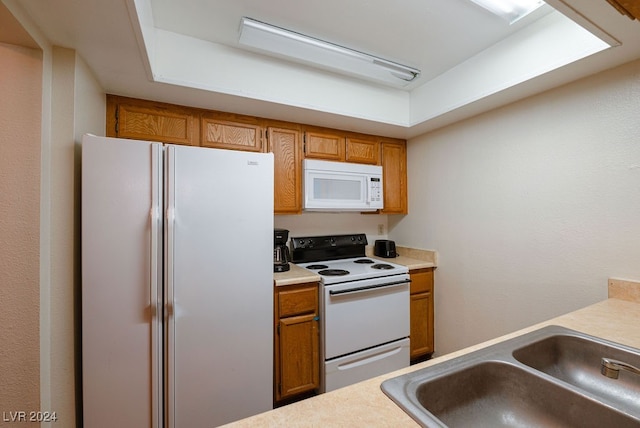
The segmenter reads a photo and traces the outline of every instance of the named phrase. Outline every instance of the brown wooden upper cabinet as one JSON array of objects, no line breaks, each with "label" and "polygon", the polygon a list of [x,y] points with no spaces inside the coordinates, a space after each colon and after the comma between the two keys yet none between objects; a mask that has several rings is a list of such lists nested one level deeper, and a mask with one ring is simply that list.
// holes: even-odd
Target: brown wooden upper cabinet
[{"label": "brown wooden upper cabinet", "polygon": [[381,212],[387,214],[408,214],[407,193],[407,173],[406,142],[381,141],[381,160],[383,168],[383,178],[384,208]]},{"label": "brown wooden upper cabinet", "polygon": [[374,137],[335,133],[325,130],[318,131],[314,130],[307,130],[305,133],[305,148],[304,152],[305,158],[310,158],[334,161],[371,164],[376,165],[380,165],[380,145],[376,138]]},{"label": "brown wooden upper cabinet", "polygon": [[118,96],[107,94],[106,136],[215,148],[259,152],[271,151],[274,155],[274,214],[297,214],[302,212],[302,162],[304,157],[333,161],[383,165],[384,209],[380,213],[391,214],[407,214],[407,166],[405,141],[288,122],[284,122],[236,114]]},{"label": "brown wooden upper cabinet", "polygon": [[269,127],[267,130],[268,150],[274,154],[274,213],[279,214],[293,214],[300,213],[302,208],[301,195],[302,188],[301,167],[301,132],[297,129],[293,129],[277,127]]},{"label": "brown wooden upper cabinet", "polygon": [[305,158],[311,158],[335,161],[345,161],[345,137],[342,135],[325,132],[305,131],[305,137],[304,152]]},{"label": "brown wooden upper cabinet", "polygon": [[355,137],[346,137],[346,161],[348,162],[369,164],[378,165],[380,164],[380,146],[378,141],[374,139],[370,139]]},{"label": "brown wooden upper cabinet", "polygon": [[188,145],[198,145],[198,124],[197,119],[192,113],[191,109],[178,106],[141,100],[129,99],[107,95],[107,124],[106,135],[112,137],[156,141],[175,144]]},{"label": "brown wooden upper cabinet", "polygon": [[212,114],[203,113],[201,119],[201,146],[206,147],[258,152],[263,152],[262,126],[256,120],[248,117],[237,120],[228,120]]}]

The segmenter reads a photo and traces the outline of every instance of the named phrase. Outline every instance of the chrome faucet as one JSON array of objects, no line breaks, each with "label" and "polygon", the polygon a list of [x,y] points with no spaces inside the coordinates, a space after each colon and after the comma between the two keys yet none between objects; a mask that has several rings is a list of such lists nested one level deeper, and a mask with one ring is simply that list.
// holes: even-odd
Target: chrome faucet
[{"label": "chrome faucet", "polygon": [[618,379],[620,370],[622,369],[640,375],[640,369],[634,366],[624,362],[617,360],[603,357],[601,360],[601,374],[607,377],[614,379]]}]

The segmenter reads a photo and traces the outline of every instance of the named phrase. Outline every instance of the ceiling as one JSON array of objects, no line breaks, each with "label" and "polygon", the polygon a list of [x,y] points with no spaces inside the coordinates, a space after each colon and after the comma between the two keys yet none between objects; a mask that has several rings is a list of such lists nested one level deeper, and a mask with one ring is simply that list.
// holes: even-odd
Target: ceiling
[{"label": "ceiling", "polygon": [[197,38],[238,48],[238,30],[241,17],[246,16],[280,27],[421,69],[422,74],[408,89],[433,78],[511,34],[552,9],[548,6],[512,26],[468,0],[403,0],[394,2],[363,0],[337,1],[256,0],[234,1],[189,0],[192,6],[187,10],[181,2],[162,0],[151,0],[156,27]]},{"label": "ceiling", "polygon": [[[640,24],[619,14],[603,0],[551,0],[542,8],[512,26],[467,0],[323,0],[137,0],[1,0],[20,20],[32,23],[52,45],[74,49],[88,64],[107,93],[109,93],[352,130],[406,138],[640,57]],[[421,69],[421,75],[405,88],[394,88],[243,50],[238,43],[239,22],[245,16]],[[564,62],[556,46],[572,37],[557,37],[561,28],[577,27],[571,34],[586,33],[575,21],[617,47],[612,49],[590,46],[582,51],[569,43],[563,52],[575,56]],[[550,35],[545,38],[536,35],[548,30]],[[534,45],[544,42],[553,46]]]}]

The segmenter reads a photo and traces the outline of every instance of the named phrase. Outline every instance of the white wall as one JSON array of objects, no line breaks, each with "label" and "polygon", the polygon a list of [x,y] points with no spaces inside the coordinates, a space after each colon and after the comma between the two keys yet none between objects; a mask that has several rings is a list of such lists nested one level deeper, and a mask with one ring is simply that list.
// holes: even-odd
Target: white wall
[{"label": "white wall", "polygon": [[[9,221],[6,231],[11,233],[1,242],[8,243],[9,256],[1,258],[0,269],[4,281],[0,301],[7,305],[0,313],[10,318],[0,317],[9,339],[1,336],[5,351],[12,358],[0,358],[0,378],[6,380],[0,400],[2,404],[14,403],[13,409],[54,411],[61,426],[75,426],[77,413],[79,355],[80,351],[78,315],[79,311],[79,143],[82,133],[89,132],[104,135],[106,112],[105,94],[84,62],[73,50],[48,46],[45,42],[42,51],[0,44],[0,55],[3,59],[3,96],[3,123],[0,141],[0,157],[12,169],[0,167],[0,185],[8,185],[0,194],[0,207],[8,209],[1,217]],[[0,222],[0,235],[5,238],[4,222]],[[35,268],[35,272],[26,270],[24,266]]]},{"label": "white wall", "polygon": [[376,239],[387,239],[388,227],[388,215],[374,214],[346,213],[330,213],[306,212],[299,215],[276,215],[274,219],[274,227],[279,228],[283,228],[289,230],[289,237],[293,237],[361,233],[366,233],[369,245],[372,245]]},{"label": "white wall", "polygon": [[338,75],[309,67],[291,67],[287,61],[274,60],[267,57],[167,31],[156,29],[152,34],[147,33],[147,40],[153,39],[155,50],[151,65],[154,80],[158,82],[205,90],[307,109],[404,126],[409,122],[409,93],[403,90],[390,87],[371,85],[358,79],[346,79]]},{"label": "white wall", "polygon": [[76,394],[80,394],[78,372],[80,361],[79,325],[80,315],[79,299],[80,291],[80,140],[85,131],[104,136],[106,117],[106,101],[104,92],[84,61],[71,49],[53,47],[52,52],[52,68],[51,91],[52,95],[51,118],[51,141],[48,155],[43,157],[43,164],[50,173],[48,177],[50,195],[50,204],[46,214],[51,225],[48,231],[51,260],[49,294],[46,304],[49,320],[43,327],[43,333],[50,337],[48,348],[42,347],[41,358],[48,361],[47,385],[42,385],[43,391],[47,388],[50,395],[50,408],[56,410],[60,421],[66,421],[65,425],[72,426],[77,411]]},{"label": "white wall", "polygon": [[608,276],[640,280],[640,86],[640,60],[412,139],[408,144],[409,216],[389,218],[390,238],[412,247],[437,249],[440,262],[435,277],[436,352],[441,355],[607,298],[606,287]]}]

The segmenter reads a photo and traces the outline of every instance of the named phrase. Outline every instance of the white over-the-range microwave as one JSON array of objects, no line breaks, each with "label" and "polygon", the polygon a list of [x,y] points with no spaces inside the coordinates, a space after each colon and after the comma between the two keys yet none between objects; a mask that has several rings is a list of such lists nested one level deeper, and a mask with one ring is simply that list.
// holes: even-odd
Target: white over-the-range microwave
[{"label": "white over-the-range microwave", "polygon": [[303,209],[309,211],[374,211],[383,208],[383,193],[382,166],[305,159],[303,164],[304,198]]}]

